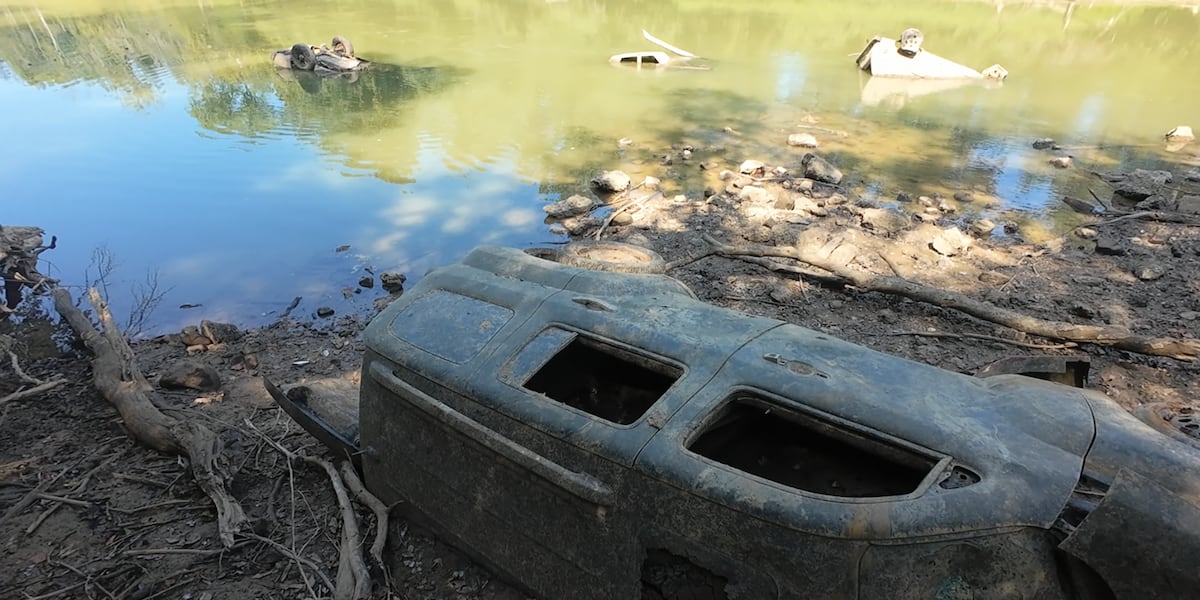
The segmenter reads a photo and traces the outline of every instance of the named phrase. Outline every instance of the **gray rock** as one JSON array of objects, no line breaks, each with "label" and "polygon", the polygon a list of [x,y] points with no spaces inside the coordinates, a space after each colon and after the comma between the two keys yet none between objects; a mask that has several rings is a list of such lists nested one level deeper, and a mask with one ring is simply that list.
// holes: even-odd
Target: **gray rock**
[{"label": "gray rock", "polygon": [[384,272],[379,275],[381,286],[384,290],[390,293],[402,292],[407,278],[404,274],[395,272]]},{"label": "gray rock", "polygon": [[656,190],[660,189],[661,185],[661,180],[656,177],[651,176],[647,176],[642,183],[642,187],[651,190]]},{"label": "gray rock", "polygon": [[960,191],[953,194],[953,199],[958,202],[963,203],[970,203],[974,201],[974,197],[972,193],[967,191]]},{"label": "gray rock", "polygon": [[1097,311],[1092,307],[1082,303],[1078,303],[1073,305],[1070,309],[1071,314],[1087,319],[1092,319],[1097,315]]},{"label": "gray rock", "polygon": [[1043,138],[1036,140],[1032,143],[1032,147],[1039,150],[1052,148],[1056,146],[1055,140],[1051,138]]},{"label": "gray rock", "polygon": [[739,171],[741,174],[753,176],[762,176],[765,172],[765,164],[760,161],[754,160],[747,160],[740,164]]},{"label": "gray rock", "polygon": [[825,198],[825,203],[830,206],[837,206],[841,205],[846,204],[849,200],[844,194],[835,193],[830,195],[826,200]]},{"label": "gray rock", "polygon": [[563,220],[562,223],[568,234],[578,236],[598,227],[603,223],[600,219],[589,216],[584,217],[574,217]]},{"label": "gray rock", "polygon": [[796,203],[794,195],[790,193],[785,193],[776,200],[774,206],[775,209],[780,210],[790,211],[795,209]]},{"label": "gray rock", "polygon": [[632,224],[633,220],[633,216],[627,212],[622,212],[614,216],[610,223],[612,226],[626,226]]},{"label": "gray rock", "polygon": [[957,212],[958,208],[955,204],[944,198],[940,198],[938,204],[937,209],[943,213],[952,214]]},{"label": "gray rock", "polygon": [[180,335],[182,343],[186,346],[206,346],[214,343],[212,339],[202,334],[197,326],[187,326],[182,330]]},{"label": "gray rock", "polygon": [[806,133],[796,133],[788,136],[787,140],[787,144],[794,147],[817,148],[819,144],[818,140],[813,135]]},{"label": "gray rock", "polygon": [[596,203],[592,199],[579,195],[573,195],[567,198],[559,200],[543,207],[544,210],[549,217],[559,219],[575,216],[586,213],[593,209]]},{"label": "gray rock", "polygon": [[969,247],[971,243],[971,239],[956,227],[948,227],[939,234],[930,242],[930,246],[938,253],[945,256],[955,256],[964,253]]},{"label": "gray rock", "polygon": [[1157,170],[1153,171],[1140,169],[1136,169],[1114,185],[1114,193],[1131,200],[1140,201],[1158,193],[1162,190],[1162,186],[1172,181],[1172,175],[1169,171]]},{"label": "gray rock", "polygon": [[374,277],[367,275],[362,277],[361,277],[358,283],[360,287],[369,289],[374,288]]},{"label": "gray rock", "polygon": [[593,187],[600,191],[610,193],[627,191],[631,185],[631,178],[625,173],[618,170],[613,171],[606,171],[595,177],[590,182]]},{"label": "gray rock", "polygon": [[1194,311],[1185,311],[1180,314],[1180,319],[1188,321],[1192,321],[1200,319],[1200,312]]},{"label": "gray rock", "polygon": [[333,308],[326,306],[322,306],[317,308],[315,313],[318,318],[327,318],[332,316],[335,314],[335,310]]},{"label": "gray rock", "polygon": [[1128,251],[1122,239],[1112,236],[1104,235],[1097,238],[1096,243],[1095,250],[1097,254],[1116,256],[1125,255]]},{"label": "gray rock", "polygon": [[935,210],[932,212],[922,212],[916,213],[912,216],[917,220],[924,223],[934,223],[941,218],[941,214]]},{"label": "gray rock", "polygon": [[815,182],[811,179],[804,178],[794,182],[794,190],[801,192],[810,192],[813,190]]},{"label": "gray rock", "polygon": [[1157,263],[1145,263],[1135,267],[1132,272],[1139,279],[1143,281],[1151,281],[1156,280],[1164,276],[1167,271],[1166,267]]},{"label": "gray rock", "polygon": [[1179,212],[1189,214],[1200,214],[1200,196],[1190,195],[1179,197],[1174,208]]},{"label": "gray rock", "polygon": [[212,340],[212,343],[228,343],[236,341],[242,338],[244,334],[240,328],[233,324],[216,322],[206,320],[202,320],[200,326],[200,331],[202,335]]},{"label": "gray rock", "polygon": [[910,221],[905,215],[885,209],[874,208],[858,209],[858,214],[861,224],[864,228],[883,233],[892,233],[908,228]]},{"label": "gray rock", "polygon": [[734,178],[735,174],[731,171],[726,169],[721,171],[717,177],[722,181],[728,181]]},{"label": "gray rock", "polygon": [[738,194],[738,199],[744,202],[751,202],[757,204],[767,204],[775,202],[775,196],[763,188],[756,186],[745,186]]},{"label": "gray rock", "polygon": [[1081,227],[1074,230],[1076,236],[1082,239],[1095,239],[1098,235],[1098,231],[1094,229],[1085,227]]},{"label": "gray rock", "polygon": [[221,388],[221,381],[218,373],[213,367],[198,361],[186,359],[177,362],[168,367],[159,379],[159,385],[166,389],[192,389],[202,391],[215,391]]},{"label": "gray rock", "polygon": [[1001,286],[1008,283],[1012,278],[1011,276],[995,271],[983,271],[978,277],[979,281],[985,284],[993,286]]},{"label": "gray rock", "polygon": [[1183,175],[1185,181],[1194,182],[1200,182],[1200,169],[1192,169]]},{"label": "gray rock", "polygon": [[990,236],[996,227],[996,223],[986,218],[982,218],[971,223],[970,228],[972,233],[981,237]]},{"label": "gray rock", "polygon": [[1144,211],[1175,210],[1176,203],[1165,196],[1156,194],[1139,202],[1134,206],[1139,210]]},{"label": "gray rock", "polygon": [[1048,163],[1057,168],[1061,169],[1065,169],[1071,166],[1073,162],[1071,156],[1057,156],[1049,159]]},{"label": "gray rock", "polygon": [[711,170],[717,168],[719,165],[718,161],[709,160],[699,163],[700,170]]},{"label": "gray rock", "polygon": [[902,203],[910,203],[914,200],[911,195],[905,192],[901,191],[896,195],[896,201]]},{"label": "gray rock", "polygon": [[814,153],[808,153],[803,157],[802,162],[804,169],[804,174],[806,178],[826,183],[837,185],[843,180],[843,173],[827,161]]}]

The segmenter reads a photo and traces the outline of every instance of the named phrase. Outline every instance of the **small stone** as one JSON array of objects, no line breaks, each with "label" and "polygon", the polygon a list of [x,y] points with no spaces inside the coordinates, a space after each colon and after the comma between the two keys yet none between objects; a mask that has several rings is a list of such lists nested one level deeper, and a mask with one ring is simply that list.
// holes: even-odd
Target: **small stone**
[{"label": "small stone", "polygon": [[614,216],[610,223],[612,226],[626,226],[633,223],[633,216],[627,212],[622,212]]},{"label": "small stone", "polygon": [[693,153],[692,150],[684,149],[680,154],[681,158],[686,161],[691,159]]},{"label": "small stone", "polygon": [[828,306],[830,309],[835,310],[843,308],[845,304],[842,300],[833,300],[829,302]]},{"label": "small stone", "polygon": [[937,207],[939,211],[943,213],[950,214],[956,213],[958,209],[956,205],[949,201],[944,198],[940,198]]},{"label": "small stone", "polygon": [[819,144],[818,140],[812,134],[804,133],[796,133],[788,136],[787,141],[787,145],[794,147],[817,148]]},{"label": "small stone", "polygon": [[583,234],[600,226],[603,222],[595,217],[588,216],[584,217],[574,217],[563,220],[562,223],[568,234],[577,236]]},{"label": "small stone", "polygon": [[740,190],[738,196],[739,200],[757,203],[773,203],[776,198],[765,189],[757,186],[749,185]]},{"label": "small stone", "polygon": [[1121,239],[1111,236],[1101,236],[1096,239],[1095,245],[1095,250],[1097,254],[1115,256],[1125,255],[1128,251],[1123,244]]},{"label": "small stone", "polygon": [[776,199],[774,206],[775,209],[789,211],[794,210],[796,204],[794,196],[790,194],[787,194]]},{"label": "small stone", "polygon": [[874,208],[858,210],[858,214],[861,224],[864,228],[882,233],[893,233],[906,228],[909,224],[909,219],[905,216],[891,210]]},{"label": "small stone", "polygon": [[629,138],[622,138],[618,140],[618,147],[622,148],[626,148],[633,145],[634,141]]},{"label": "small stone", "polygon": [[684,204],[688,202],[687,195],[679,194],[673,197],[672,201],[677,204]]},{"label": "small stone", "polygon": [[981,218],[973,222],[970,226],[971,232],[978,236],[985,237],[990,236],[997,226],[993,221],[985,218]]},{"label": "small stone", "polygon": [[735,175],[732,171],[728,170],[723,170],[719,173],[718,178],[723,181],[727,181],[733,179]]},{"label": "small stone", "polygon": [[327,318],[332,316],[336,313],[333,308],[326,306],[321,306],[316,309],[316,316],[320,318]]},{"label": "small stone", "polygon": [[1183,142],[1195,140],[1195,136],[1191,127],[1186,125],[1179,125],[1166,133],[1164,137],[1169,142],[1175,142],[1179,141]]},{"label": "small stone", "polygon": [[1005,221],[1002,225],[1004,232],[1009,235],[1013,235],[1017,234],[1020,230],[1020,225],[1013,221]]},{"label": "small stone", "polygon": [[757,177],[762,176],[765,172],[765,165],[761,161],[753,160],[745,160],[739,167],[739,173]]},{"label": "small stone", "polygon": [[202,335],[210,340],[212,344],[217,344],[236,341],[242,338],[244,334],[240,328],[233,324],[201,320],[200,329]]},{"label": "small stone", "polygon": [[196,346],[206,346],[212,344],[213,340],[202,334],[197,326],[187,326],[180,332],[181,340],[184,345],[189,347]]},{"label": "small stone", "polygon": [[963,253],[969,248],[971,241],[969,237],[964,234],[956,227],[949,227],[944,230],[930,242],[930,246],[937,252],[945,256],[955,256]]},{"label": "small stone", "polygon": [[902,203],[910,203],[914,200],[911,195],[905,192],[901,191],[896,195],[896,201]]},{"label": "small stone", "polygon": [[629,176],[623,172],[618,170],[606,171],[591,180],[591,185],[600,191],[608,193],[627,191],[631,185],[631,180]]},{"label": "small stone", "polygon": [[396,272],[384,272],[379,275],[381,286],[384,290],[390,293],[402,292],[407,278],[404,274]]},{"label": "small stone", "polygon": [[936,204],[933,198],[929,196],[921,195],[923,196],[919,196],[918,201],[922,206],[927,207],[932,207]]},{"label": "small stone", "polygon": [[594,208],[595,203],[592,199],[579,195],[573,195],[567,198],[557,201],[542,208],[549,217],[557,219],[565,218],[575,216],[586,213]]},{"label": "small stone", "polygon": [[970,203],[974,201],[974,197],[972,193],[968,191],[960,191],[953,194],[953,199],[958,202],[963,203]]},{"label": "small stone", "polygon": [[351,247],[351,246],[347,244],[345,245],[341,245],[335,248],[335,253],[340,253],[348,251]]},{"label": "small stone", "polygon": [[370,275],[361,277],[358,283],[359,287],[370,289],[374,287],[374,278]]},{"label": "small stone", "polygon": [[835,193],[830,195],[826,200],[825,198],[825,203],[830,206],[837,206],[841,205],[846,204],[849,200],[844,194]]},{"label": "small stone", "polygon": [[993,286],[1001,286],[1008,283],[1012,278],[1008,275],[994,271],[983,271],[978,277],[979,281],[985,284]]},{"label": "small stone", "polygon": [[917,220],[924,223],[933,223],[939,220],[941,216],[935,209],[933,213],[924,212],[916,213],[912,216]]},{"label": "small stone", "polygon": [[1041,150],[1053,148],[1056,144],[1055,140],[1051,138],[1040,138],[1042,139],[1035,140],[1032,144],[1033,148]]},{"label": "small stone", "polygon": [[642,187],[651,190],[658,190],[661,186],[661,180],[656,177],[651,176],[647,176],[642,183]]},{"label": "small stone", "polygon": [[1160,264],[1154,263],[1147,263],[1135,267],[1132,272],[1137,278],[1143,281],[1151,281],[1156,280],[1162,277],[1166,274],[1166,268]]},{"label": "small stone", "polygon": [[1164,210],[1171,211],[1175,210],[1175,204],[1172,200],[1161,195],[1153,195],[1137,203],[1134,207],[1140,211],[1155,211]]},{"label": "small stone", "polygon": [[801,192],[810,192],[813,190],[815,182],[811,179],[804,178],[794,183],[794,190]]},{"label": "small stone", "polygon": [[788,169],[782,166],[778,166],[772,170],[773,175],[777,177],[784,177],[789,173]]},{"label": "small stone", "polygon": [[1072,165],[1072,158],[1069,156],[1057,156],[1049,159],[1048,163],[1057,168],[1062,169],[1066,169]]},{"label": "small stone", "polygon": [[772,237],[770,228],[763,226],[756,227],[752,227],[745,235],[747,240],[753,243],[767,243],[771,241]]},{"label": "small stone", "polygon": [[1200,319],[1200,312],[1194,311],[1185,311],[1180,314],[1180,319],[1188,321],[1192,321]]},{"label": "small stone", "polygon": [[168,367],[159,379],[159,385],[166,389],[192,389],[202,391],[215,391],[221,388],[220,376],[212,366],[195,360],[184,359],[177,362]]},{"label": "small stone", "polygon": [[814,180],[835,185],[839,184],[843,178],[842,172],[827,161],[816,154],[808,153],[803,157],[802,162],[805,177]]},{"label": "small stone", "polygon": [[716,194],[716,190],[711,187],[705,187],[703,194],[705,198],[710,198]]},{"label": "small stone", "polygon": [[717,168],[720,164],[716,161],[713,160],[704,161],[698,164],[701,170],[711,170]]},{"label": "small stone", "polygon": [[1078,303],[1073,305],[1070,309],[1071,314],[1087,319],[1092,319],[1097,315],[1097,311],[1093,308],[1087,305],[1080,303]]},{"label": "small stone", "polygon": [[673,165],[674,160],[671,155],[665,155],[660,159],[660,164],[665,166],[669,166]]},{"label": "small stone", "polygon": [[1074,230],[1076,236],[1082,239],[1094,239],[1099,235],[1097,230],[1085,227],[1081,227]]},{"label": "small stone", "polygon": [[1195,182],[1200,182],[1200,169],[1192,169],[1183,175],[1184,181]]}]

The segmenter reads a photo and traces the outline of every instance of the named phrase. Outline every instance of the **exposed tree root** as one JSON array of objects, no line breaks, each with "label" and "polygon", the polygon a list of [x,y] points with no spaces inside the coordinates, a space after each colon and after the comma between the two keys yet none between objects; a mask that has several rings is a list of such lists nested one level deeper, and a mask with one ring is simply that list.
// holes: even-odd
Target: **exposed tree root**
[{"label": "exposed tree root", "polygon": [[720,242],[706,234],[703,239],[711,246],[710,254],[737,257],[745,256],[790,258],[827,271],[861,289],[899,296],[958,311],[983,320],[1006,326],[1019,331],[1049,339],[1110,346],[1143,354],[1169,357],[1193,362],[1200,354],[1200,340],[1162,337],[1154,338],[1136,335],[1124,327],[1083,325],[1035,318],[957,293],[920,284],[898,276],[883,276],[857,271],[831,260],[817,251],[794,247],[772,247],[757,245],[731,245]]},{"label": "exposed tree root", "polygon": [[96,388],[117,410],[130,434],[139,442],[160,452],[185,456],[189,460],[191,472],[197,483],[212,500],[217,511],[221,543],[227,548],[235,544],[235,536],[248,522],[241,506],[227,489],[233,477],[236,463],[227,454],[224,444],[215,433],[197,422],[177,420],[162,413],[153,402],[154,391],[137,366],[134,354],[115,322],[107,304],[96,289],[89,289],[89,299],[100,321],[101,330],[97,330],[73,302],[69,292],[56,286],[53,290],[55,308],[81,338],[93,355],[93,378]]}]

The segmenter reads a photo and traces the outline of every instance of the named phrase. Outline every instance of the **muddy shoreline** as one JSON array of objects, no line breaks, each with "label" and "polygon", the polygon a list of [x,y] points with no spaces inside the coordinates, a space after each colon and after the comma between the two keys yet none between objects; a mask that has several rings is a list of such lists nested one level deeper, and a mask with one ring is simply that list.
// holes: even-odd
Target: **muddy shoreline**
[{"label": "muddy shoreline", "polygon": [[[1088,384],[1131,410],[1151,402],[1200,410],[1200,364],[1093,344],[1070,345],[1030,335],[938,306],[846,285],[811,267],[774,259],[770,264],[714,255],[683,264],[706,250],[705,234],[724,243],[820,249],[839,263],[863,272],[893,274],[1036,317],[1086,325],[1120,326],[1138,334],[1200,339],[1200,228],[1195,224],[1113,216],[1139,211],[1192,216],[1189,197],[1200,194],[1200,185],[1182,165],[1166,182],[1150,177],[1141,200],[1114,192],[1144,181],[1096,179],[1102,202],[1089,201],[1079,226],[1049,240],[1026,238],[1018,225],[978,218],[972,189],[944,196],[898,195],[896,201],[863,200],[835,174],[837,166],[802,157],[776,165],[684,143],[654,151],[663,158],[652,179],[604,181],[605,193],[581,180],[575,207],[550,219],[577,236],[627,242],[651,248],[680,267],[670,272],[707,302],[786,321],[885,352],[969,375],[1009,355],[1062,355],[1090,361]],[[306,598],[308,588],[294,563],[263,544],[248,542],[220,552],[212,507],[178,462],[130,442],[114,412],[92,388],[86,355],[47,314],[27,305],[22,325],[3,324],[28,374],[40,378],[62,375],[69,381],[42,396],[11,403],[0,409],[0,505],[10,507],[33,492],[42,495],[0,523],[0,596],[57,594],[63,598],[152,598],[176,592],[195,598]],[[220,377],[218,390],[160,389],[167,414],[200,421],[239,441],[241,468],[233,491],[264,534],[332,573],[336,569],[337,508],[323,473],[293,468],[251,431],[252,427],[290,448],[316,450],[314,441],[277,408],[262,386],[262,376],[285,384],[335,376],[354,381],[361,361],[363,316],[320,318],[298,314],[213,344],[190,344],[187,331],[135,343],[139,364],[153,383],[183,359],[200,362]],[[397,511],[387,555],[394,595],[377,586],[375,597],[509,599],[525,596],[406,520]],[[680,194],[671,174],[681,169],[702,171],[705,194]],[[18,387],[6,374],[0,385],[0,397]]]}]

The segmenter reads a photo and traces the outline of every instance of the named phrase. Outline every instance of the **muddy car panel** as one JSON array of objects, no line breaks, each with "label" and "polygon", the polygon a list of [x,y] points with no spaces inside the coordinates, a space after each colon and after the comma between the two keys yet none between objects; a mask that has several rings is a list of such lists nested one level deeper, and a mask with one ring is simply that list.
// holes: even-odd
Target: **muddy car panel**
[{"label": "muddy car panel", "polygon": [[[860,597],[1103,598],[1113,589],[1122,597],[1196,582],[1183,557],[1148,558],[1146,582],[1124,573],[1129,553],[1117,542],[1128,507],[1151,488],[1136,477],[1153,479],[1165,504],[1128,518],[1176,534],[1185,549],[1195,544],[1196,530],[1171,530],[1172,522],[1194,526],[1196,453],[1138,423],[1101,395],[1010,374],[980,380],[878,353],[807,329],[700,304],[670,277],[587,272],[504,249],[479,248],[458,265],[436,270],[370,324],[360,400],[363,465],[368,485],[387,502],[400,501],[466,552],[541,598],[636,598],[656,560],[695,569],[730,598]],[[1169,587],[1149,580],[1188,571]],[[1173,472],[1191,472],[1169,484],[1159,480]]]}]

